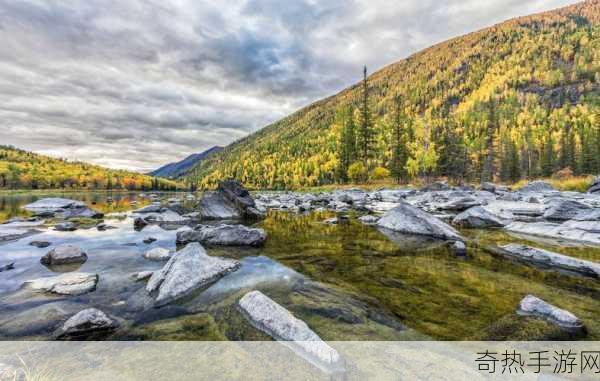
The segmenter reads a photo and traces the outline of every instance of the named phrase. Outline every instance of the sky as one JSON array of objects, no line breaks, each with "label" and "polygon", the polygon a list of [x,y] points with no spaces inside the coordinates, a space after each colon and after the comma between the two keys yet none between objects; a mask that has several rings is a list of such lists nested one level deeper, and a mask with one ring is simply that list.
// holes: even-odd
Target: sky
[{"label": "sky", "polygon": [[84,0],[77,1],[0,0],[0,142],[52,156],[85,161],[109,167],[147,171],[216,145],[226,145],[273,122],[314,101],[337,92],[359,80],[363,64],[373,71],[441,41],[486,27],[513,17],[554,9],[575,2],[562,0],[397,0],[297,0],[282,1],[268,0],[225,1],[180,0]]}]

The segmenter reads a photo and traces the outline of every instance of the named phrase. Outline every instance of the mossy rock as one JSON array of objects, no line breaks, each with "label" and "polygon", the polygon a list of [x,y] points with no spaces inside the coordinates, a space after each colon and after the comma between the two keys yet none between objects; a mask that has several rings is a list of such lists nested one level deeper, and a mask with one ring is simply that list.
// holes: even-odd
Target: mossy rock
[{"label": "mossy rock", "polygon": [[196,341],[223,341],[228,339],[221,333],[211,314],[201,313],[200,314],[190,315],[169,319],[161,320],[140,326],[133,329],[131,336],[145,340],[168,341],[183,341],[187,340]]},{"label": "mossy rock", "polygon": [[506,315],[485,329],[484,331],[469,339],[480,341],[565,341],[579,339],[585,336],[585,332],[572,332],[564,329],[555,324],[540,318],[519,315],[515,314]]},{"label": "mossy rock", "polygon": [[74,217],[76,218],[72,218],[68,219],[68,221],[74,223],[78,228],[83,229],[89,229],[97,226],[98,224],[103,222],[103,220],[99,219],[84,217]]}]

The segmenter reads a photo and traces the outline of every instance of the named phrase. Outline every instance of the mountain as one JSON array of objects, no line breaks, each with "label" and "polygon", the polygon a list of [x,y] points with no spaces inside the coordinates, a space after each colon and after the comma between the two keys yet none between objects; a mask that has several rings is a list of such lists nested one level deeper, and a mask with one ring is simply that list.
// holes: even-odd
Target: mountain
[{"label": "mountain", "polygon": [[0,189],[103,189],[154,190],[174,190],[181,187],[179,183],[170,180],[153,178],[143,174],[127,171],[110,169],[82,162],[73,162],[42,155],[7,146],[0,145]]},{"label": "mountain", "polygon": [[[449,176],[464,180],[479,181],[486,178],[506,181],[545,175],[568,166],[573,173],[597,173],[600,169],[600,137],[598,117],[600,86],[600,0],[591,0],[549,12],[518,18],[438,44],[379,70],[368,77],[368,102],[373,121],[369,166],[392,170],[403,153],[407,159],[396,170],[406,180],[419,176]],[[335,95],[316,102],[226,147],[220,152],[198,163],[187,177],[204,189],[213,187],[219,179],[233,176],[253,188],[287,189],[346,181],[350,174],[340,157],[346,145],[340,142],[350,116],[359,127],[362,85],[358,83]],[[392,141],[398,119],[405,142],[400,150],[393,150]],[[396,113],[396,96],[400,99],[400,112]]]},{"label": "mountain", "polygon": [[149,173],[149,175],[154,176],[168,178],[176,178],[180,177],[184,175],[199,162],[205,159],[210,155],[221,151],[224,147],[216,146],[200,153],[193,154],[178,162],[170,163],[163,166]]}]

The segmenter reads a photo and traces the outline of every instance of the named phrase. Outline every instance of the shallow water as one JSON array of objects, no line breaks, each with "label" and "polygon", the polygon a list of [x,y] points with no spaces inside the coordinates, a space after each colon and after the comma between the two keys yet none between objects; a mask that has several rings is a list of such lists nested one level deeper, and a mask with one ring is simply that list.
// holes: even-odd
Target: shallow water
[{"label": "shallow water", "polygon": [[[130,273],[161,268],[164,263],[146,260],[141,256],[146,250],[159,246],[175,250],[175,230],[164,230],[158,226],[149,226],[139,232],[134,230],[132,217],[107,216],[104,221],[116,229],[104,231],[92,229],[63,232],[46,229],[41,233],[21,240],[0,245],[0,264],[15,262],[15,270],[0,272],[0,336],[5,339],[18,338],[42,339],[51,337],[52,332],[69,316],[86,307],[97,307],[118,319],[121,327],[111,339],[200,340],[260,340],[268,338],[247,323],[235,306],[240,296],[253,289],[259,289],[294,313],[326,340],[400,340],[427,339],[463,340],[476,337],[489,326],[506,317],[511,318],[521,298],[530,293],[576,314],[587,326],[589,339],[600,339],[600,285],[598,280],[540,269],[512,261],[479,248],[488,245],[517,241],[600,262],[600,248],[565,247],[563,243],[509,235],[500,231],[464,231],[470,240],[468,257],[458,257],[439,242],[392,234],[361,224],[352,215],[347,223],[328,225],[321,222],[334,214],[327,212],[302,215],[284,212],[270,212],[265,220],[257,224],[268,232],[268,240],[263,248],[207,248],[208,254],[241,259],[242,267],[206,289],[198,291],[183,300],[159,309],[153,308],[144,288],[145,282],[135,282]],[[54,246],[61,243],[74,243],[87,250],[88,260],[76,270],[98,273],[100,278],[96,291],[75,298],[34,293],[20,287],[24,281],[73,270],[77,267],[47,268],[38,259]],[[134,194],[111,195],[116,202],[107,203],[105,193],[69,193],[67,197],[85,201],[92,207],[106,213],[137,208],[150,202]],[[0,202],[5,218],[23,214],[19,206],[33,201],[42,195],[21,194],[0,197]],[[49,248],[39,249],[28,245],[31,240],[45,240],[53,243]],[[143,244],[143,239],[150,236],[158,239],[151,244]]]}]

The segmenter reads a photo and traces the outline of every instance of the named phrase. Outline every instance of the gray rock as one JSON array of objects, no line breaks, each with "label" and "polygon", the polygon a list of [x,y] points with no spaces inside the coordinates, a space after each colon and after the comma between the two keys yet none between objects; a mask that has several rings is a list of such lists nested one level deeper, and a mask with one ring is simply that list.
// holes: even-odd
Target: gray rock
[{"label": "gray rock", "polygon": [[165,210],[164,209],[160,203],[154,203],[135,210],[134,213],[138,214],[155,213],[160,213]]},{"label": "gray rock", "polygon": [[223,246],[258,246],[263,245],[267,237],[266,232],[262,229],[254,228],[250,228],[243,225],[234,225],[222,224],[218,226],[212,226],[200,225],[194,230],[186,230],[177,232],[177,244],[185,244],[191,242],[197,242],[208,245]]},{"label": "gray rock", "polygon": [[467,248],[464,242],[460,241],[454,241],[451,247],[455,255],[466,255],[467,253]]},{"label": "gray rock", "polygon": [[562,240],[600,245],[600,221],[579,221],[571,220],[560,224],[545,222],[536,222],[532,223],[520,222],[514,222],[506,226],[505,229],[511,232],[551,238]]},{"label": "gray rock", "polygon": [[276,340],[295,345],[297,349],[303,351],[308,357],[308,359],[314,361],[327,367],[343,367],[342,359],[338,352],[326,343],[302,321],[293,316],[290,312],[259,291],[251,291],[246,294],[239,300],[238,304],[243,314],[254,327],[264,332]]},{"label": "gray rock", "polygon": [[579,211],[575,217],[573,217],[573,220],[580,221],[600,221],[600,208],[593,208],[595,209],[591,209],[583,210]]},{"label": "gray rock", "polygon": [[148,237],[143,240],[143,243],[148,244],[155,242],[157,239],[153,237]]},{"label": "gray rock", "polygon": [[331,225],[338,224],[338,219],[337,217],[333,217],[331,218],[326,219],[322,222],[325,224],[329,224]]},{"label": "gray rock", "polygon": [[243,218],[260,218],[264,217],[256,208],[255,202],[247,190],[242,185],[238,180],[227,180],[219,183],[217,190],[220,193],[240,211]]},{"label": "gray rock", "polygon": [[590,187],[587,192],[590,193],[596,193],[600,192],[600,176],[598,176],[592,183]]},{"label": "gray rock", "polygon": [[63,325],[54,335],[59,339],[80,339],[92,337],[96,339],[113,331],[117,328],[118,324],[103,312],[95,308],[89,308],[79,312],[68,319]]},{"label": "gray rock", "polygon": [[73,231],[77,230],[77,226],[72,222],[63,222],[55,225],[54,228],[57,231]]},{"label": "gray rock", "polygon": [[231,219],[239,219],[242,215],[235,206],[231,203],[219,192],[205,192],[203,196],[198,203],[197,210],[199,213],[201,219],[208,220]]},{"label": "gray rock", "polygon": [[240,265],[239,261],[208,256],[202,246],[197,243],[190,243],[183,249],[175,253],[169,260],[161,270],[154,272],[146,286],[147,292],[157,294],[155,301],[155,306],[161,306],[187,295],[196,289],[210,285],[228,273],[237,270]]},{"label": "gray rock", "polygon": [[467,228],[483,228],[502,227],[506,225],[506,221],[491,213],[481,206],[475,206],[457,215],[452,221],[453,224]]},{"label": "gray rock", "polygon": [[0,266],[0,272],[12,270],[14,269],[14,262],[8,264]]},{"label": "gray rock", "polygon": [[451,189],[446,182],[435,182],[421,188],[420,190],[421,192],[442,191],[449,190]]},{"label": "gray rock", "polygon": [[403,202],[395,208],[387,212],[377,223],[378,226],[400,233],[422,235],[447,240],[457,240],[464,241],[464,238],[452,227],[429,214],[413,206]]},{"label": "gray rock", "polygon": [[496,185],[490,182],[483,182],[482,184],[481,182],[480,188],[481,190],[486,191],[493,193],[495,193],[496,189]]},{"label": "gray rock", "polygon": [[35,291],[48,292],[65,295],[81,295],[95,290],[98,279],[98,275],[96,274],[79,272],[73,272],[62,274],[57,276],[47,277],[26,281],[23,285]]},{"label": "gray rock", "polygon": [[556,190],[552,185],[548,183],[543,181],[538,180],[529,183],[520,189],[518,190],[521,192],[527,193],[528,192],[549,192],[556,191]]},{"label": "gray rock", "polygon": [[50,246],[51,244],[50,242],[44,241],[33,241],[28,244],[31,246],[33,246],[39,248],[45,248]]},{"label": "gray rock", "polygon": [[203,219],[209,220],[251,218],[251,219],[264,217],[263,213],[259,211],[254,200],[246,189],[242,186],[240,182],[233,180],[228,180],[219,183],[217,190],[213,192],[206,192],[200,200],[197,207],[198,211]]},{"label": "gray rock", "polygon": [[520,301],[517,313],[522,315],[539,317],[558,325],[560,327],[570,331],[585,331],[585,328],[580,319],[570,312],[554,306],[532,295],[528,295]]},{"label": "gray rock", "polygon": [[445,210],[462,211],[467,209],[481,204],[478,200],[471,196],[466,196],[464,197],[452,198],[447,202],[439,205],[437,209]]},{"label": "gray rock", "polygon": [[362,223],[368,225],[372,225],[377,223],[378,222],[380,217],[373,215],[364,215],[358,218],[358,220]]},{"label": "gray rock", "polygon": [[167,249],[160,247],[156,247],[144,253],[143,256],[145,258],[154,261],[166,261],[170,259],[171,257],[171,251]]},{"label": "gray rock", "polygon": [[155,271],[140,271],[142,272],[133,273],[131,276],[137,281],[139,281],[147,279],[151,277],[154,272]]},{"label": "gray rock", "polygon": [[47,265],[60,265],[74,263],[83,263],[87,261],[87,254],[79,247],[74,245],[68,244],[62,244],[49,251],[49,252],[40,259],[40,263]]},{"label": "gray rock", "polygon": [[22,207],[35,215],[42,216],[54,216],[62,218],[84,217],[95,218],[101,218],[103,214],[88,208],[83,202],[74,200],[59,198],[46,198],[24,206]]},{"label": "gray rock", "polygon": [[595,278],[600,278],[600,264],[564,255],[541,249],[514,243],[500,246],[507,254],[520,260],[550,268],[559,269],[575,272],[587,276]]},{"label": "gray rock", "polygon": [[136,230],[140,230],[142,229],[149,224],[146,220],[141,217],[135,217],[134,222],[134,227]]},{"label": "gray rock", "polygon": [[564,221],[569,220],[574,218],[582,212],[591,208],[586,205],[576,201],[564,199],[556,199],[549,202],[549,206],[544,213],[543,217],[548,220]]},{"label": "gray rock", "polygon": [[0,226],[0,242],[6,242],[16,240],[27,237],[34,234],[38,232],[37,230],[29,229],[30,230],[22,229],[8,228]]}]

